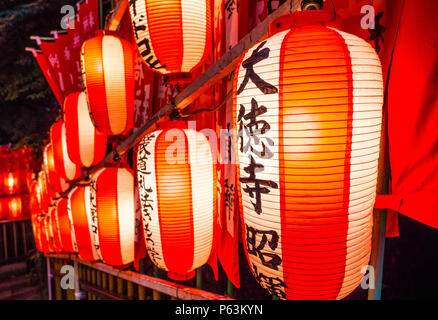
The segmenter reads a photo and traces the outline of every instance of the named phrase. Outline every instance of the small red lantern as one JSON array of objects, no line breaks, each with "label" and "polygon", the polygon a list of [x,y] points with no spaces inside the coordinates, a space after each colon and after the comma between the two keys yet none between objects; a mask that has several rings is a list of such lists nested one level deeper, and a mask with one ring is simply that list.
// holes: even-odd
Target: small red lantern
[{"label": "small red lantern", "polygon": [[63,198],[58,201],[57,206],[57,214],[59,225],[59,229],[62,246],[62,251],[67,252],[73,253],[77,252],[76,238],[75,236],[70,209],[68,207],[68,198]]},{"label": "small red lantern", "polygon": [[68,189],[69,185],[67,182],[56,173],[54,156],[52,144],[48,144],[45,148],[43,153],[44,171],[47,179],[48,187],[52,190],[57,193],[63,193]]},{"label": "small red lantern", "polygon": [[84,42],[82,46],[81,57],[82,72],[87,96],[90,113],[94,126],[101,132],[108,136],[125,134],[133,128],[134,105],[135,70],[134,68],[136,59],[135,50],[129,42],[116,36],[112,35],[105,31],[105,34],[100,34]]},{"label": "small red lantern", "polygon": [[116,266],[126,265],[134,261],[135,212],[134,189],[134,177],[131,169],[110,167],[103,169],[96,178],[96,202],[99,242],[102,256],[104,262]]},{"label": "small red lantern", "polygon": [[[97,222],[97,217],[95,201],[95,191],[89,186],[83,186],[79,185],[70,192],[68,197],[69,205],[71,212],[73,227],[73,231],[75,235],[78,253],[81,259],[88,261],[92,261],[101,260],[99,245]],[[93,193],[93,199],[90,197]]]},{"label": "small red lantern", "polygon": [[23,202],[21,196],[12,196],[8,198],[8,217],[11,219],[16,219],[21,218],[21,217],[23,213]]},{"label": "small red lantern", "polygon": [[77,165],[81,167],[89,167],[95,165],[103,159],[106,153],[106,136],[95,128],[91,120],[88,109],[87,100],[85,92],[75,92],[66,97],[64,104],[64,113],[66,136],[67,148],[70,159]]},{"label": "small red lantern", "polygon": [[20,187],[20,175],[18,170],[14,170],[14,171],[5,172],[3,176],[3,182],[4,190],[5,194],[11,195],[15,194],[19,191]]},{"label": "small red lantern", "polygon": [[47,217],[48,219],[48,225],[49,235],[52,240],[54,251],[58,253],[62,252],[62,245],[60,232],[59,223],[57,215],[57,210],[56,206],[51,206],[49,209]]},{"label": "small red lantern", "polygon": [[73,163],[70,158],[68,154],[66,140],[65,123],[61,120],[53,125],[50,130],[51,142],[53,149],[54,162],[55,166],[56,174],[67,181],[71,181],[74,180],[80,176],[80,167]]}]

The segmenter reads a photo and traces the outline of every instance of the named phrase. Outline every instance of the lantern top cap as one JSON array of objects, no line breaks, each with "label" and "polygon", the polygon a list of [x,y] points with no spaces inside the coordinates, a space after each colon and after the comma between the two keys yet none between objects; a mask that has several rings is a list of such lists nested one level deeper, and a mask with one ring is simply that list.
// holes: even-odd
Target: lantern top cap
[{"label": "lantern top cap", "polygon": [[294,12],[280,17],[272,21],[269,26],[269,36],[272,36],[280,32],[294,28],[302,27],[312,25],[325,25],[330,22],[334,22],[334,14],[327,9],[322,10],[310,10]]},{"label": "lantern top cap", "polygon": [[94,34],[94,37],[101,36],[114,36],[120,38],[120,37],[116,31],[109,30],[103,29],[105,30],[96,30]]}]

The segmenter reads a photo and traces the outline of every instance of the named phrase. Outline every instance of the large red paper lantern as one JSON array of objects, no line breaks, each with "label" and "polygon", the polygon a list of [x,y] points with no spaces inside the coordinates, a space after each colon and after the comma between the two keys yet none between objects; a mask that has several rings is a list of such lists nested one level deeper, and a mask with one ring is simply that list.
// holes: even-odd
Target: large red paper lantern
[{"label": "large red paper lantern", "polygon": [[134,189],[134,178],[132,170],[125,168],[116,168],[112,167],[103,169],[96,178],[96,203],[99,241],[102,258],[105,263],[118,266],[126,265],[134,261],[135,212]]},{"label": "large red paper lantern", "polygon": [[88,109],[87,100],[85,92],[74,92],[66,97],[64,104],[64,114],[67,148],[70,159],[77,165],[81,167],[89,167],[95,165],[104,158],[106,151],[106,136],[97,130],[94,126],[91,120]]},{"label": "large red paper lantern", "polygon": [[168,271],[170,277],[177,280],[189,279],[194,276],[195,269],[206,263],[211,253],[213,241],[213,224],[215,211],[216,177],[215,167],[210,145],[205,135],[194,130],[169,129],[156,131],[144,138],[138,147],[137,166],[138,182],[144,225],[145,242],[151,259],[158,267]]},{"label": "large red paper lantern", "polygon": [[126,134],[133,126],[135,74],[135,63],[136,59],[135,50],[128,41],[110,34],[102,34],[85,41],[82,46],[81,59],[82,71],[89,109],[94,126],[100,131],[108,136]]},{"label": "large red paper lantern", "polygon": [[211,51],[211,45],[210,0],[167,0],[163,1],[145,0],[130,1],[130,14],[137,46],[143,59],[151,70],[164,74],[174,75],[178,78],[190,77],[189,73],[202,64]]},{"label": "large red paper lantern", "polygon": [[67,149],[66,136],[65,123],[61,120],[52,125],[50,131],[51,143],[53,148],[53,152],[56,174],[63,179],[70,181],[74,180],[80,176],[80,167],[73,163],[69,157]]},{"label": "large red paper lantern", "polygon": [[[378,56],[370,45],[360,38],[329,27],[314,24],[295,27],[272,32],[269,38],[256,44],[245,53],[235,72],[233,99],[234,126],[240,131],[237,143],[239,184],[238,189],[246,254],[251,270],[258,282],[272,294],[289,299],[341,299],[353,291],[359,284],[363,276],[361,268],[369,263],[373,220],[372,212],[375,199],[383,96],[382,72]],[[271,27],[298,21],[292,16],[288,16],[283,20],[274,21]]]},{"label": "large red paper lantern", "polygon": [[62,251],[67,252],[73,253],[77,252],[76,238],[74,232],[71,211],[68,205],[68,198],[61,198],[57,204],[57,214],[59,226],[59,230],[62,247]]},{"label": "large red paper lantern", "polygon": [[73,227],[73,231],[75,235],[78,253],[81,259],[88,261],[92,261],[101,260],[97,223],[97,218],[95,192],[91,186],[82,186],[80,185],[73,189],[69,194],[68,199],[71,212]]}]

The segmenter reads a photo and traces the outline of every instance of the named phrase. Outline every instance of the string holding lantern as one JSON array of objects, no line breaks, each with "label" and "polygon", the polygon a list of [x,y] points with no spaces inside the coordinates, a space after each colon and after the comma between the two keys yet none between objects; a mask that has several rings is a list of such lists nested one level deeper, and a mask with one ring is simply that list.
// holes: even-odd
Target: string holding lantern
[{"label": "string holding lantern", "polygon": [[210,0],[169,0],[158,2],[150,0],[136,0],[130,2],[130,12],[134,35],[138,49],[146,64],[151,70],[165,75],[168,81],[191,82],[191,72],[203,63],[211,51],[211,36]]},{"label": "string holding lantern", "polygon": [[[158,130],[145,137],[138,147],[137,164],[138,184],[144,227],[145,243],[151,260],[160,268],[168,271],[168,277],[177,280],[186,280],[192,278],[195,274],[195,269],[206,263],[212,253],[214,228],[213,228],[216,200],[216,172],[212,152],[207,138],[201,133],[191,129],[171,129],[169,130]],[[176,142],[171,138],[176,137]]]},{"label": "string holding lantern", "polygon": [[99,31],[97,36],[87,40],[83,44],[81,50],[81,65],[88,105],[92,121],[94,125],[99,131],[108,136],[113,136],[126,134],[133,127],[135,83],[135,64],[136,58],[134,49],[128,41],[114,35],[114,33],[109,31]]},{"label": "string holding lantern", "polygon": [[65,125],[64,121],[60,120],[51,126],[50,132],[51,144],[53,148],[53,155],[56,174],[63,179],[67,181],[71,181],[74,180],[80,176],[80,167],[73,163],[68,155],[66,139]]},{"label": "string holding lantern", "polygon": [[369,262],[373,219],[372,212],[375,199],[383,94],[382,72],[378,56],[370,45],[360,38],[323,25],[321,13],[307,11],[285,16],[272,22],[269,37],[255,45],[246,52],[235,71],[233,94],[233,120],[235,128],[239,130],[236,151],[238,158],[237,176],[240,180],[238,190],[246,256],[252,272],[260,284],[272,294],[284,299],[342,299],[358,286],[363,276],[361,268]]},{"label": "string holding lantern", "polygon": [[95,165],[103,159],[106,153],[106,136],[95,128],[91,120],[88,109],[87,100],[85,92],[74,92],[66,97],[64,104],[64,116],[66,135],[66,140],[68,155],[73,162],[80,167],[90,167]]},{"label": "string holding lantern", "polygon": [[98,232],[100,248],[103,261],[108,264],[119,266],[126,265],[134,261],[135,227],[135,216],[134,185],[134,178],[132,170],[127,168],[108,167],[101,170],[96,178],[96,201]]}]

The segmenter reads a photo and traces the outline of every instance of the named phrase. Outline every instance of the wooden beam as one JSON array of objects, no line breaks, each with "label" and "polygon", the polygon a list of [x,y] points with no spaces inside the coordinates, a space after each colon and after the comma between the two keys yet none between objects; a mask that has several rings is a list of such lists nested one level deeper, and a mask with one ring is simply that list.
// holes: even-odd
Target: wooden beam
[{"label": "wooden beam", "polygon": [[189,300],[233,300],[231,298],[179,284],[176,284],[170,281],[165,280],[146,275],[144,275],[131,271],[121,271],[108,265],[102,263],[90,262],[82,260],[75,255],[59,254],[46,254],[46,257],[57,258],[67,258],[77,262],[87,267],[95,269],[106,273],[110,277],[114,277],[154,290],[178,299]]}]

